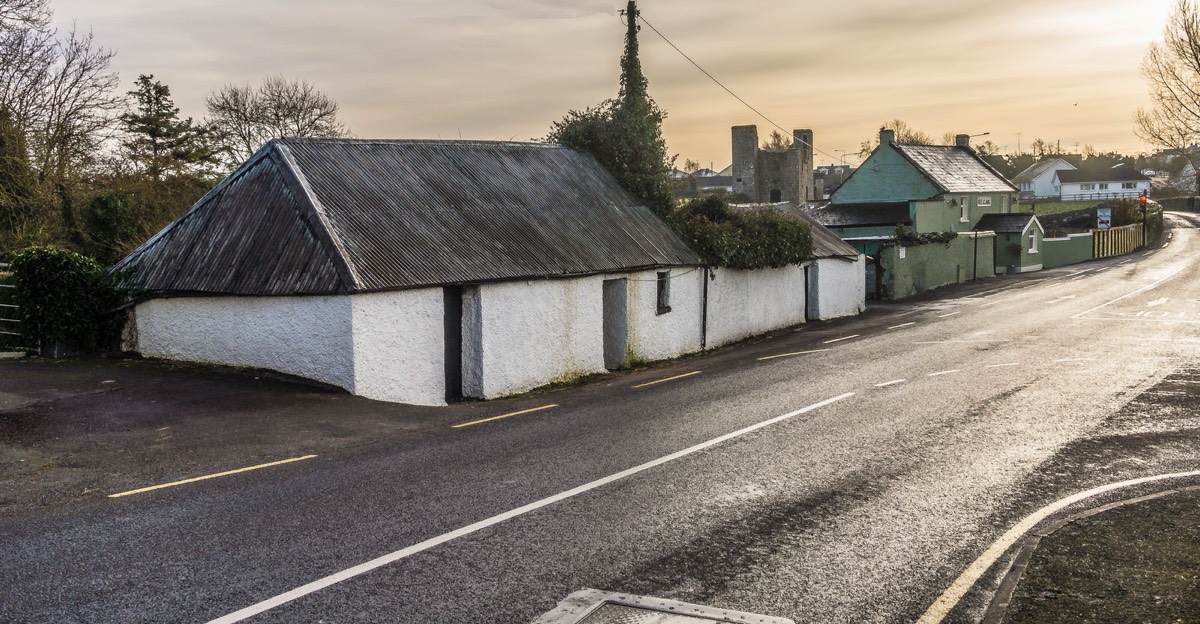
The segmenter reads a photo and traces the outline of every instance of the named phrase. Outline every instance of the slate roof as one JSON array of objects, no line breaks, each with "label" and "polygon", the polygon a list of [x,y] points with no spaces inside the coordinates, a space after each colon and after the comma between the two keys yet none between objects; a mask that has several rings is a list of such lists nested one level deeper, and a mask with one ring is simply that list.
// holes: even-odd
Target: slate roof
[{"label": "slate roof", "polygon": [[1034,213],[990,213],[982,216],[974,228],[975,231],[993,231],[999,233],[1023,233],[1032,219],[1041,228]]},{"label": "slate roof", "polygon": [[114,271],[130,269],[123,285],[152,291],[249,295],[343,294],[439,285],[591,274],[655,267],[697,265],[700,259],[660,219],[622,190],[593,158],[558,145],[500,142],[315,139],[285,139],[272,141],[180,217],[116,265]]},{"label": "slate roof", "polygon": [[1017,192],[1017,188],[980,158],[972,149],[954,146],[902,145],[893,143],[893,148],[907,159],[944,193],[1000,193]]},{"label": "slate roof", "polygon": [[1149,181],[1151,178],[1128,166],[1119,166],[1113,168],[1072,170],[1058,171],[1059,181],[1065,183],[1096,182],[1126,182]]},{"label": "slate roof", "polygon": [[894,226],[901,223],[911,225],[909,202],[884,202],[886,203],[828,204],[807,210],[808,215],[826,227],[845,227]]},{"label": "slate roof", "polygon": [[860,255],[858,251],[840,238],[804,210],[789,202],[779,202],[762,204],[733,204],[733,208],[741,210],[770,209],[792,218],[800,220],[810,226],[813,244],[813,258],[840,258],[854,260]]},{"label": "slate roof", "polygon": [[1068,168],[1061,171],[1075,170],[1075,167],[1065,160],[1058,158],[1049,158],[1035,163],[1017,175],[1013,180],[1013,183],[1032,182],[1044,173],[1060,163],[1066,164]]}]

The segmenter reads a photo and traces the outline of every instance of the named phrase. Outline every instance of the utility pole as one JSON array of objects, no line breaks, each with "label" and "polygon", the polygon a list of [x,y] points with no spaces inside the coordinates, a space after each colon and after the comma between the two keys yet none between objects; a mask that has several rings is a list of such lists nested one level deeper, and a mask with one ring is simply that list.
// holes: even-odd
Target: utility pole
[{"label": "utility pole", "polygon": [[1022,152],[1021,151],[1020,139],[1022,133],[1018,132],[1017,134],[1016,132],[1017,138],[1017,155],[1020,156]]}]

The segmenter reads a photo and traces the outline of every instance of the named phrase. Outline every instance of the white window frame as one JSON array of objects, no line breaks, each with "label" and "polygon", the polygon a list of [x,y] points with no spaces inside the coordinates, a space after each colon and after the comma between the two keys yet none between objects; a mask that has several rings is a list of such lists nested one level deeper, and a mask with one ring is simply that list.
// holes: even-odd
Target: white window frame
[{"label": "white window frame", "polygon": [[960,202],[960,216],[959,221],[963,223],[969,222],[970,218],[970,211],[969,202],[968,198],[963,198]]},{"label": "white window frame", "polygon": [[1029,235],[1029,248],[1028,253],[1035,254],[1039,253],[1037,245],[1037,231],[1031,231]]},{"label": "white window frame", "polygon": [[1080,191],[1088,191],[1095,190],[1095,183],[1080,183]]},{"label": "white window frame", "polygon": [[1099,190],[1108,190],[1110,184],[1106,183],[1100,183],[1099,186]]},{"label": "white window frame", "polygon": [[1122,188],[1125,189],[1134,189],[1138,188],[1136,182],[1126,182],[1122,183]]}]

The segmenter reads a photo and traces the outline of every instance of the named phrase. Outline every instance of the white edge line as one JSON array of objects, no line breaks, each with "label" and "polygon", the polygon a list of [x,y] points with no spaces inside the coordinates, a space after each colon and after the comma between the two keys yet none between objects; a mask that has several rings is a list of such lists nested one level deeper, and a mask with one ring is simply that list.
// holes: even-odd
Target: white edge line
[{"label": "white edge line", "polygon": [[636,474],[803,414],[807,413],[853,396],[855,392],[848,392],[724,435],[560,493],[505,512],[327,576],[219,618],[212,620],[207,624],[233,624],[291,601],[445,543]]},{"label": "white edge line", "polygon": [[927,376],[931,377],[945,375],[960,372],[960,369],[953,369],[931,373],[928,373]]},{"label": "white edge line", "polygon": [[934,624],[942,621],[958,603],[966,593],[999,558],[1020,538],[1049,516],[1071,505],[1086,499],[1118,489],[1168,479],[1200,476],[1200,471],[1193,471],[1152,476],[1104,485],[1067,497],[1040,509],[1027,517],[1008,531],[966,569],[929,608],[916,623],[919,624]]},{"label": "white edge line", "polygon": [[988,365],[984,368],[995,368],[1006,367],[1019,366],[1021,363],[1012,363],[998,364]]},{"label": "white edge line", "polygon": [[1147,286],[1138,289],[1112,300],[1070,317],[1073,319],[1078,319],[1091,313],[1124,299],[1154,288],[1183,271],[1187,267],[1180,267],[1171,273]]},{"label": "white edge line", "polygon": [[962,313],[959,311],[954,311],[956,312],[951,312],[947,314],[937,316],[936,318],[944,318]]},{"label": "white edge line", "polygon": [[878,384],[876,383],[874,387],[878,388],[882,388],[903,383],[907,380],[903,379],[898,379],[891,381]]}]

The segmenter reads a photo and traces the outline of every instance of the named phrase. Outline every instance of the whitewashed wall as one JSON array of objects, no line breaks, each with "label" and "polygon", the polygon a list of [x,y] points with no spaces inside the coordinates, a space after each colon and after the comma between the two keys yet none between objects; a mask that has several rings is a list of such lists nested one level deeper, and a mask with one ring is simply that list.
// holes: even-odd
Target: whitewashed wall
[{"label": "whitewashed wall", "polygon": [[628,306],[629,346],[634,358],[645,361],[668,359],[701,350],[701,332],[703,309],[703,289],[704,273],[703,269],[692,267],[670,269],[670,313],[657,314],[657,270],[628,274],[629,285]]},{"label": "whitewashed wall", "polygon": [[350,391],[354,394],[373,399],[423,405],[445,405],[444,336],[444,311],[443,292],[440,287],[414,290],[361,294],[352,296],[353,313],[354,384]]},{"label": "whitewashed wall", "polygon": [[866,264],[864,255],[859,255],[856,261],[852,262],[836,258],[817,259],[809,270],[816,271],[817,289],[817,319],[824,320],[859,314],[865,310],[865,274]]},{"label": "whitewashed wall", "polygon": [[711,271],[714,278],[709,283],[708,336],[707,347],[712,348],[755,335],[805,322],[805,276],[803,267],[793,265],[784,268],[749,271],[718,269]]},{"label": "whitewashed wall", "polygon": [[603,372],[603,275],[575,279],[524,281],[482,285],[464,291],[464,394],[471,397],[490,398],[521,392],[571,376]]},{"label": "whitewashed wall", "polygon": [[351,299],[347,296],[321,297],[196,297],[150,300],[138,305],[135,312],[136,348],[143,356],[271,369],[343,387],[353,392],[354,374]]}]

